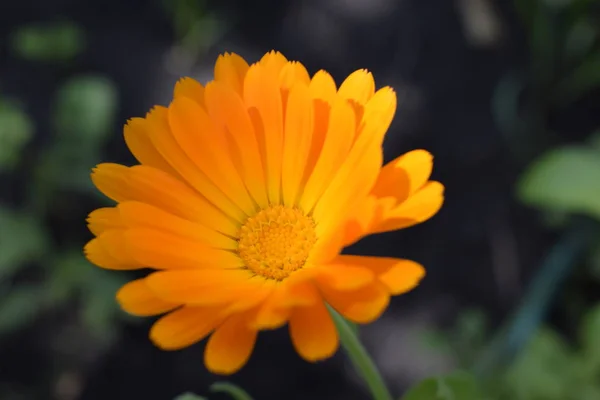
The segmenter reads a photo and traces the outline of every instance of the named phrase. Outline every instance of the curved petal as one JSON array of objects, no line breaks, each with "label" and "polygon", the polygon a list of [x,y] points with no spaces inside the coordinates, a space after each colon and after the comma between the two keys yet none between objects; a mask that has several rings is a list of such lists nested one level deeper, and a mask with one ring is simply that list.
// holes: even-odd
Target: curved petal
[{"label": "curved petal", "polygon": [[251,280],[251,274],[244,270],[233,270],[214,269],[210,270],[175,270],[154,272],[146,278],[148,287],[161,298],[172,302],[196,305],[208,305],[230,303],[248,294],[260,291],[262,285],[256,280]]},{"label": "curved petal", "polygon": [[142,164],[150,166],[164,171],[174,176],[178,176],[176,172],[165,160],[154,146],[149,136],[148,120],[141,118],[133,118],[124,126],[124,138],[127,145],[134,157]]},{"label": "curved petal", "polygon": [[[243,262],[238,255],[227,250],[216,249],[195,241],[183,238],[164,232],[147,228],[131,228],[122,232],[121,237],[122,242],[121,246],[126,247],[131,259],[141,265],[159,269],[218,269],[243,267]],[[99,238],[102,238],[114,231],[109,231]]]},{"label": "curved petal", "polygon": [[364,69],[362,69],[354,72],[347,77],[341,85],[338,92],[338,96],[342,98],[352,100],[363,106],[372,98],[375,92],[375,84],[373,76],[370,72]]},{"label": "curved petal", "polygon": [[214,70],[214,75],[215,81],[222,82],[230,87],[239,94],[241,95],[243,90],[243,82],[249,67],[248,63],[240,56],[234,53],[226,53],[218,56]]},{"label": "curved petal", "polygon": [[381,257],[360,256],[348,255],[339,255],[334,262],[351,267],[360,267],[371,270],[376,276],[378,281],[384,285],[392,295],[398,295],[409,291],[418,285],[425,275],[425,270],[423,266],[411,260]]},{"label": "curved petal", "polygon": [[310,77],[305,67],[300,63],[293,61],[289,61],[284,65],[279,74],[279,82],[280,86],[284,91],[288,91],[294,86],[299,83],[301,84],[308,85],[310,81]]},{"label": "curved petal", "polygon": [[89,261],[96,265],[106,269],[125,270],[129,270],[145,268],[145,264],[141,263],[134,259],[125,241],[124,230],[109,230],[87,243],[84,248],[84,252]]},{"label": "curved petal", "polygon": [[132,196],[131,191],[127,182],[127,175],[128,167],[119,164],[109,163],[101,163],[92,169],[91,178],[95,186],[105,195],[109,198],[117,202],[124,201]]},{"label": "curved petal", "polygon": [[298,354],[306,360],[313,362],[325,359],[333,355],[336,351],[339,345],[339,341],[338,334],[332,319],[324,303],[320,301],[309,307],[301,307],[295,308],[292,312],[289,323],[289,329],[292,342]]},{"label": "curved petal", "polygon": [[293,86],[290,91],[287,102],[287,108],[285,116],[285,123],[283,149],[282,182],[282,190],[283,202],[287,207],[295,206],[300,193],[302,180],[308,158],[311,145],[311,138],[313,131],[313,106],[308,89],[304,84],[300,83]]},{"label": "curved petal", "polygon": [[252,215],[257,211],[233,162],[225,134],[221,127],[215,124],[204,109],[187,98],[173,100],[168,110],[169,125],[173,136],[180,147],[193,163],[212,183],[201,190],[214,190],[213,185],[247,215]]},{"label": "curved petal", "polygon": [[174,99],[183,98],[188,98],[194,101],[201,106],[204,106],[204,87],[199,82],[192,78],[188,77],[184,77],[177,82],[174,89]]},{"label": "curved petal", "polygon": [[371,192],[375,197],[394,197],[399,204],[426,184],[432,172],[433,166],[433,158],[430,153],[424,150],[414,150],[399,157],[385,165],[380,172],[376,183]]},{"label": "curved petal", "polygon": [[215,248],[231,250],[236,250],[238,245],[235,240],[214,230],[207,228],[204,226],[179,217],[169,213],[161,209],[141,202],[131,201],[121,202],[117,207],[119,217],[116,221],[121,222],[121,226],[126,226],[130,228],[150,228],[168,233]]},{"label": "curved petal", "polygon": [[219,208],[222,212],[238,221],[242,221],[247,217],[241,209],[229,198],[224,194],[222,190],[203,173],[189,157],[182,148],[171,131],[169,124],[169,109],[162,107],[156,107],[148,114],[147,118],[150,122],[150,136],[154,145],[165,159],[178,173],[192,187],[200,194],[210,201],[214,207]]},{"label": "curved petal", "polygon": [[113,207],[105,207],[94,210],[90,213],[87,220],[89,230],[96,236],[98,236],[107,230],[123,228],[124,226],[121,216],[117,208]]},{"label": "curved petal", "polygon": [[335,82],[329,73],[323,70],[319,70],[313,77],[309,85],[309,90],[312,98],[322,100],[331,105],[337,95],[337,88]]},{"label": "curved petal", "polygon": [[324,286],[320,287],[323,296],[328,303],[341,314],[352,322],[364,324],[369,323],[377,319],[387,307],[389,303],[390,297],[389,293],[383,285],[377,282],[373,283],[354,291],[337,291]]},{"label": "curved petal", "polygon": [[258,205],[262,208],[268,207],[268,201],[266,189],[265,172],[257,135],[245,105],[240,95],[221,82],[215,81],[206,86],[206,99],[208,112],[216,125],[228,132],[228,138],[232,146],[232,157],[238,159],[238,169],[250,194]]},{"label": "curved petal", "polygon": [[318,268],[318,272],[316,276],[316,280],[320,286],[324,286],[331,289],[340,291],[355,290],[370,284],[375,278],[375,274],[369,269],[361,265],[348,265],[340,262],[339,264],[336,264],[324,266]]},{"label": "curved petal", "polygon": [[259,119],[255,123],[260,125],[254,127],[264,147],[262,157],[265,162],[268,196],[271,204],[280,204],[281,192],[281,172],[283,141],[283,116],[282,101],[276,74],[272,74],[267,67],[260,63],[251,66],[245,78],[244,85],[244,101],[247,107],[256,111],[255,115]]},{"label": "curved petal", "polygon": [[248,360],[251,354],[255,344],[257,336],[257,331],[249,328],[243,314],[230,316],[222,325],[218,327],[210,337],[205,348],[204,359],[205,364],[209,371],[220,374],[231,374],[239,370]]},{"label": "curved petal", "polygon": [[351,147],[355,134],[355,127],[356,127],[354,111],[348,102],[344,100],[339,100],[334,102],[330,112],[327,132],[319,156],[303,191],[299,204],[302,209],[307,213],[311,211],[319,199],[323,194],[345,160]]},{"label": "curved petal", "polygon": [[224,319],[220,312],[220,308],[194,307],[185,306],[162,317],[154,323],[150,331],[150,338],[155,345],[164,350],[177,350],[187,347],[200,341],[210,334]]},{"label": "curved petal", "polygon": [[434,216],[440,209],[444,201],[444,187],[441,183],[434,181],[430,181],[417,192],[398,206],[384,212],[382,220],[379,224],[372,228],[373,233],[383,232],[405,228],[418,224],[427,220]]},{"label": "curved petal", "polygon": [[130,314],[138,316],[151,316],[161,314],[172,310],[181,305],[179,304],[165,301],[157,297],[155,293],[151,291],[146,282],[145,278],[130,281],[121,287],[116,294],[117,301],[123,310]]}]

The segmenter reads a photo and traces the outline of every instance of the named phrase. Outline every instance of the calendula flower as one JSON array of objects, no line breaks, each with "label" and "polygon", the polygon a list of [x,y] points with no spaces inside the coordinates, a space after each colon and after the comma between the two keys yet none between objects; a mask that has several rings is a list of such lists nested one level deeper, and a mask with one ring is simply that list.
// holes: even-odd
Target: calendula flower
[{"label": "calendula flower", "polygon": [[340,255],[342,249],[369,234],[400,229],[425,221],[436,213],[443,203],[443,185],[430,179],[433,157],[423,149],[410,152],[382,167],[382,142],[396,110],[396,94],[388,86],[375,91],[373,76],[363,69],[349,75],[338,88],[329,73],[321,70],[311,77],[301,63],[288,61],[281,53],[271,52],[250,67],[238,54],[222,54],[215,63],[214,79],[205,86],[187,77],[175,85],[174,98],[169,107],[154,107],[145,118],[130,119],[124,130],[125,141],[140,165],[99,164],[91,174],[95,186],[118,205],[93,211],[88,218],[89,228],[96,237],[85,246],[85,254],[92,263],[111,270],[153,269],[149,275],[126,284],[116,294],[122,309],[138,317],[163,314],[151,328],[150,338],[160,349],[181,349],[209,336],[205,351],[205,364],[212,373],[230,374],[247,363],[259,331],[288,325],[293,345],[302,358],[312,362],[330,357],[338,348],[338,335],[327,308],[326,303],[349,320],[361,324],[376,320],[388,305],[390,297],[413,289],[425,274],[421,264],[403,259]]}]

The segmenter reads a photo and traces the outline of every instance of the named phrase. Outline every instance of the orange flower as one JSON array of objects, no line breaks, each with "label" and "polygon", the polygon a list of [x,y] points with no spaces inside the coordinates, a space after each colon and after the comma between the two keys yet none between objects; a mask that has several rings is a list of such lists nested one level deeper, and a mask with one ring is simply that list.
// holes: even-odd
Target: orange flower
[{"label": "orange flower", "polygon": [[211,372],[227,374],[237,371],[249,359],[259,330],[274,329],[287,324],[297,353],[310,362],[330,357],[338,348],[338,335],[325,304],[355,323],[368,323],[380,317],[391,297],[413,289],[425,274],[422,265],[401,259],[340,255],[341,249],[366,235],[404,228],[428,220],[443,204],[443,185],[429,180],[433,157],[423,149],[410,152],[382,167],[382,142],[396,110],[396,95],[389,86],[376,91],[372,74],[362,69],[351,74],[338,89],[328,72],[319,71],[311,78],[302,64],[288,61],[281,53],[271,52],[251,67],[235,53],[219,56],[214,70],[215,80],[205,86],[187,77],[175,85],[174,98],[168,108],[157,106],[144,118],[132,118],[124,129],[125,142],[141,165],[130,167],[114,164],[101,164],[91,173],[94,184],[118,205],[93,211],[87,221],[95,237],[84,249],[89,261],[105,269],[124,270],[151,268],[155,271],[122,287],[116,297],[124,310],[139,317],[165,314],[151,327],[150,338],[159,348],[171,350],[187,347],[210,335],[205,350],[205,364]]}]

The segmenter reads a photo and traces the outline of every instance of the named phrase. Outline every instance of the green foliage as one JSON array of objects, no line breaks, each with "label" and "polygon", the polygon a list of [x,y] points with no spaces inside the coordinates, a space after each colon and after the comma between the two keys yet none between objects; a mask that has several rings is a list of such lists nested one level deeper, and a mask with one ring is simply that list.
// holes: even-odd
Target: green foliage
[{"label": "green foliage", "polygon": [[543,155],[529,166],[518,183],[518,195],[523,202],[529,205],[555,211],[584,214],[596,218],[600,218],[600,152],[592,147],[578,146],[565,146],[553,150]]},{"label": "green foliage", "polygon": [[199,396],[192,393],[184,393],[174,398],[174,400],[207,400],[205,397]]},{"label": "green foliage", "polygon": [[29,117],[17,103],[0,99],[0,171],[13,169],[16,165],[20,157],[19,156],[21,152],[31,139],[33,135],[33,123]]},{"label": "green foliage", "polygon": [[252,400],[252,397],[241,388],[234,384],[227,382],[218,382],[211,385],[210,390],[215,393],[224,393],[229,395],[234,400]]},{"label": "green foliage", "polygon": [[[31,153],[21,169],[14,169],[23,155],[27,144],[33,138],[34,124],[16,102],[0,98],[0,170],[18,174],[18,179],[27,180],[26,193],[19,194],[26,199],[16,208],[0,204],[0,335],[16,332],[35,320],[41,313],[75,305],[79,323],[99,342],[106,342],[114,338],[114,319],[121,315],[113,296],[118,287],[123,284],[123,277],[94,268],[85,259],[82,253],[83,238],[50,234],[51,228],[46,225],[51,215],[65,215],[92,187],[89,177],[90,167],[99,160],[102,149],[114,127],[117,107],[117,88],[108,78],[94,75],[73,76],[60,85],[54,99],[49,99],[48,107],[53,110],[52,142],[38,151]],[[12,36],[12,45],[17,54],[31,61],[40,62],[71,61],[83,48],[83,34],[77,26],[69,23],[58,23],[51,25],[32,24],[21,27]]]},{"label": "green foliage", "polygon": [[66,140],[74,147],[84,146],[95,149],[101,146],[113,129],[117,103],[117,90],[113,83],[105,77],[94,75],[82,75],[71,78],[62,85],[57,94],[54,104],[55,110],[54,117],[54,128],[59,140]]},{"label": "green foliage", "polygon": [[30,61],[43,62],[63,62],[71,60],[81,52],[85,46],[85,36],[83,32],[77,25],[66,21],[52,24],[34,23],[19,27],[12,35],[12,50],[21,57]]},{"label": "green foliage", "polygon": [[[546,327],[540,328],[514,362],[497,371],[494,376],[483,381],[481,388],[482,393],[476,399],[499,400],[594,400],[600,398],[600,382],[597,378],[600,374],[600,303],[586,313],[579,329],[578,342],[570,344],[558,333]],[[437,342],[441,344],[440,349],[460,349],[461,341],[456,339],[465,331],[464,323],[458,323],[449,333],[437,335]],[[434,393],[440,393],[440,384],[435,377],[425,381],[418,386],[424,395],[428,395],[435,400]],[[478,324],[474,332],[474,337],[485,337],[484,324]],[[405,397],[401,400],[414,400],[427,397]],[[473,398],[455,395],[454,399],[459,400]],[[483,347],[474,343],[475,351],[481,351]],[[470,369],[472,365],[462,363],[462,368]],[[407,395],[418,389],[414,387]],[[462,379],[469,380],[465,374]],[[471,387],[477,387],[473,383]],[[443,399],[447,397],[437,397]]]},{"label": "green foliage", "polygon": [[409,390],[400,400],[482,400],[480,391],[474,377],[467,373],[459,372],[450,375],[430,378],[426,379]]}]

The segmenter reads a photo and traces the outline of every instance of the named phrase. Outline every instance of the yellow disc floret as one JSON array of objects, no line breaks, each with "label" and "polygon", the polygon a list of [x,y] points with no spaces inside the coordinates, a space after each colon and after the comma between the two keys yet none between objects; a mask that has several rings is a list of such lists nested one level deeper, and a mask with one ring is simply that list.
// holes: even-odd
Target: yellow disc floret
[{"label": "yellow disc floret", "polygon": [[239,254],[248,269],[259,275],[269,279],[282,280],[288,277],[291,273],[304,267],[309,256],[310,252],[316,241],[315,224],[312,218],[305,215],[298,209],[278,205],[266,208],[247,220],[240,230],[239,239]]}]

